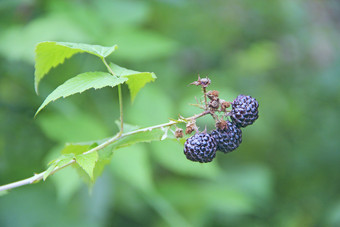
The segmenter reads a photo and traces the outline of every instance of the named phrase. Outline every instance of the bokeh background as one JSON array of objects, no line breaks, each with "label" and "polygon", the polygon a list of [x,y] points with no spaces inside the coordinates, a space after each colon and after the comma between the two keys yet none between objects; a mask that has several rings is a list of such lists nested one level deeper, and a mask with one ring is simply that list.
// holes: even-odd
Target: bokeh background
[{"label": "bokeh background", "polygon": [[[114,122],[119,118],[117,90],[108,88],[88,92],[52,103],[34,119],[34,113],[47,95],[55,88],[70,77],[86,71],[105,70],[98,58],[85,54],[78,54],[50,72],[41,83],[39,97],[34,93],[34,46],[41,41],[63,41],[107,45],[119,44],[119,48],[109,60],[136,71],[154,71],[159,78],[141,90],[135,101],[131,103],[127,87],[123,87],[125,122],[142,126],[164,123],[180,114],[187,117],[201,110],[189,105],[202,96],[198,87],[186,86],[197,78],[197,74],[207,75],[212,79],[211,89],[219,90],[222,98],[232,101],[239,93],[256,97],[260,104],[260,117],[255,124],[243,130],[243,142],[237,151],[226,155],[220,153],[212,164],[193,163],[184,158],[182,145],[172,141],[139,144],[116,151],[111,162],[91,190],[78,177],[72,168],[66,168],[43,182],[16,189],[0,197],[0,226],[82,226],[265,226],[340,226],[340,122],[340,50],[340,2],[335,0],[242,0],[238,1],[226,0],[152,0],[148,1],[118,0],[0,0],[0,185],[22,179],[45,170],[49,160],[56,156],[65,142],[75,142],[105,138],[119,131]],[[198,122],[201,128],[213,128],[213,122],[208,116]]]}]

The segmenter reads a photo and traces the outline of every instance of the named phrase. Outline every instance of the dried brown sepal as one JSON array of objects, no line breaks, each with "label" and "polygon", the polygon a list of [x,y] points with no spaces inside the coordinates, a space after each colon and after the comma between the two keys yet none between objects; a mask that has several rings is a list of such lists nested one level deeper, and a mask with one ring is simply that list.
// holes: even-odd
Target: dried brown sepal
[{"label": "dried brown sepal", "polygon": [[199,75],[198,76],[198,80],[191,83],[190,84],[190,85],[194,85],[199,86],[206,87],[210,85],[211,81],[208,77],[204,78],[201,79]]},{"label": "dried brown sepal", "polygon": [[214,110],[217,110],[219,107],[219,102],[217,100],[213,100],[209,102],[209,107]]},{"label": "dried brown sepal", "polygon": [[226,101],[221,101],[221,111],[225,112],[227,108],[229,108],[231,103]]},{"label": "dried brown sepal", "polygon": [[225,120],[221,120],[216,123],[216,128],[220,129],[221,130],[226,130],[228,128],[227,123]]},{"label": "dried brown sepal", "polygon": [[211,90],[207,92],[207,97],[211,100],[218,100],[219,94],[219,92],[215,90]]},{"label": "dried brown sepal", "polygon": [[198,129],[196,125],[195,121],[190,121],[192,122],[188,122],[186,125],[186,128],[185,133],[187,134],[191,134],[193,131],[197,131]]},{"label": "dried brown sepal", "polygon": [[206,87],[210,85],[211,81],[207,76],[206,78],[202,78],[201,81],[201,85],[202,87]]},{"label": "dried brown sepal", "polygon": [[179,128],[178,127],[175,131],[175,137],[178,138],[182,138],[183,136],[183,129]]}]

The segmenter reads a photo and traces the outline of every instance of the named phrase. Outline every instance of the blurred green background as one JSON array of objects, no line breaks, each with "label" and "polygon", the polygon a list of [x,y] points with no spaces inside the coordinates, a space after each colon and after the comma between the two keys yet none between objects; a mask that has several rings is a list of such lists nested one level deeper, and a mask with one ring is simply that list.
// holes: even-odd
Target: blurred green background
[{"label": "blurred green background", "polygon": [[[260,104],[260,117],[254,125],[243,130],[243,141],[239,149],[229,155],[219,154],[212,164],[193,163],[185,159],[181,144],[170,141],[136,145],[115,151],[112,161],[91,190],[78,177],[72,168],[66,168],[44,182],[16,189],[0,197],[0,226],[82,226],[265,226],[340,226],[340,142],[339,138],[340,94],[340,5],[339,1],[303,0],[214,0],[210,1],[162,0],[140,1],[120,0],[0,0],[0,185],[22,179],[45,170],[49,160],[57,155],[64,143],[100,139],[112,135],[118,131],[114,121],[120,117],[116,89],[105,88],[97,91],[92,90],[52,103],[34,120],[34,113],[47,95],[60,84],[72,76],[86,71],[105,70],[99,59],[87,54],[78,54],[50,72],[40,85],[40,96],[35,95],[33,83],[34,67],[34,46],[41,41],[56,41],[79,42],[111,46],[118,43],[119,48],[109,60],[136,71],[154,71],[159,78],[141,90],[132,105],[126,85],[123,87],[125,122],[142,126],[148,126],[167,122],[168,118],[175,118],[180,114],[187,117],[201,110],[189,105],[202,95],[199,88],[187,85],[196,79],[198,74],[211,76],[211,89],[220,90],[221,97],[231,101],[240,93],[256,97]],[[198,122],[202,130],[205,124],[211,129],[214,122],[207,116]]]}]

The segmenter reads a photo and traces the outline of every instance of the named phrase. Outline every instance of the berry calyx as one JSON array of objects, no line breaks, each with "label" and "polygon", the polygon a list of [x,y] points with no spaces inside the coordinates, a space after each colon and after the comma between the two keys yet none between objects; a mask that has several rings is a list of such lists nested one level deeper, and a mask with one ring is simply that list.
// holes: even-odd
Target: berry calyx
[{"label": "berry calyx", "polygon": [[175,131],[175,137],[178,138],[182,138],[183,136],[183,129],[179,128],[178,127]]}]

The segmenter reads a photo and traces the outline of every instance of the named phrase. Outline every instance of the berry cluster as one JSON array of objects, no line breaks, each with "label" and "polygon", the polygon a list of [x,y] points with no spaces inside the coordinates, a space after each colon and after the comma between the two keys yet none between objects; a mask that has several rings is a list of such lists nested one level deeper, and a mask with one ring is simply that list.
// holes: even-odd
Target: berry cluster
[{"label": "berry cluster", "polygon": [[[256,99],[250,96],[240,95],[232,102],[228,102],[219,98],[219,91],[210,91],[206,92],[206,88],[210,83],[210,79],[206,78],[201,79],[199,76],[198,81],[193,82],[192,84],[202,87],[206,104],[201,108],[205,110],[201,115],[209,114],[216,120],[216,129],[208,133],[206,131],[199,133],[195,121],[191,121],[187,125],[186,133],[188,134],[195,130],[196,134],[187,139],[184,144],[184,153],[189,160],[202,163],[212,162],[216,155],[216,151],[220,151],[224,153],[228,153],[238,148],[242,141],[242,132],[241,128],[243,128],[253,124],[258,118],[258,109],[259,105]],[[216,112],[220,112],[224,113],[221,119],[217,116]],[[226,110],[231,106],[232,110]],[[206,102],[209,97],[210,103]],[[226,119],[227,117],[230,117],[230,120]]]}]

